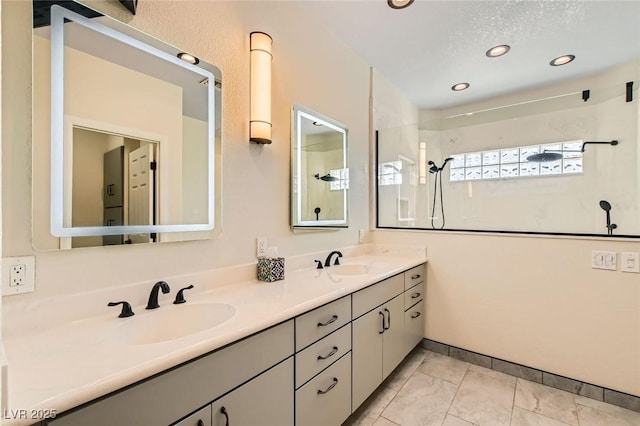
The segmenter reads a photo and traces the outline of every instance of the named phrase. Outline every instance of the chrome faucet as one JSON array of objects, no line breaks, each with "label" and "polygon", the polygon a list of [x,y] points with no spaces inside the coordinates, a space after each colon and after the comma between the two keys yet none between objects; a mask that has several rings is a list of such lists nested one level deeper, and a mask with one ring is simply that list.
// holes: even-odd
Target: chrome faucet
[{"label": "chrome faucet", "polygon": [[160,289],[164,295],[170,292],[170,288],[168,284],[164,281],[160,281],[155,283],[151,291],[146,309],[155,309],[159,307],[158,300],[158,293]]},{"label": "chrome faucet", "polygon": [[334,265],[340,265],[339,260],[343,255],[342,254],[340,251],[332,251],[328,256],[325,262],[324,266],[327,267],[331,266],[331,259],[334,254],[338,255],[337,256],[335,260]]}]

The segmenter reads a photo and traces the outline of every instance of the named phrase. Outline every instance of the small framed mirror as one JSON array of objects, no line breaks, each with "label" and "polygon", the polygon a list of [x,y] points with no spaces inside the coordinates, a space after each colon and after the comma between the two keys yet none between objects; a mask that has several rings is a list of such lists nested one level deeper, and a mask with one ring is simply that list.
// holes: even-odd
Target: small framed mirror
[{"label": "small framed mirror", "polygon": [[348,227],[348,203],[349,173],[347,155],[348,130],[343,124],[303,106],[294,105],[292,115],[292,214],[292,229],[328,229]]}]

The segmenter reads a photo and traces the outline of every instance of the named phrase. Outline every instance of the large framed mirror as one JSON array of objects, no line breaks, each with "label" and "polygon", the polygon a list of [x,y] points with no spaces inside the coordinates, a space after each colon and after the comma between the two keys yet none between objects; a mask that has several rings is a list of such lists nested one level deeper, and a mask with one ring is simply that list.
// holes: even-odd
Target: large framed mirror
[{"label": "large framed mirror", "polygon": [[[34,246],[45,249],[126,244],[206,238],[216,226],[216,192],[220,147],[221,74],[218,68],[116,20],[100,14],[77,3],[62,2],[65,7],[47,2],[51,8],[34,10],[33,55],[34,108],[33,159]],[[36,20],[43,15],[48,19]]]},{"label": "large framed mirror", "polygon": [[294,105],[292,115],[292,161],[291,216],[293,229],[328,229],[348,227],[348,204],[349,172],[347,158],[348,131],[346,127],[339,122],[303,106]]}]

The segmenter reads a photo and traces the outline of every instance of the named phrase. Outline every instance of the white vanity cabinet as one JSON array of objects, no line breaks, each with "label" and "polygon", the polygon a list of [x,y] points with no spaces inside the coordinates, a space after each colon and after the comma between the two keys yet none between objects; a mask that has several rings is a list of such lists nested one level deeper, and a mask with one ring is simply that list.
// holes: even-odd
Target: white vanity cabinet
[{"label": "white vanity cabinet", "polygon": [[424,337],[424,298],[426,287],[423,264],[333,301],[236,342],[64,413],[42,424],[53,426],[102,426],[125,425],[148,426],[168,425],[177,426],[339,426],[361,405]]},{"label": "white vanity cabinet", "polygon": [[340,425],[351,413],[351,296],[347,296],[295,318],[296,334],[295,420],[297,426],[317,425],[322,426]]},{"label": "white vanity cabinet", "polygon": [[404,358],[424,337],[424,309],[425,277],[423,264],[354,293],[353,294],[353,335],[352,346],[353,368],[353,385],[352,406],[353,410],[357,409],[367,398],[397,366]]},{"label": "white vanity cabinet", "polygon": [[[201,410],[213,401],[244,383],[249,382],[278,363],[285,369],[289,369],[289,384],[285,387],[277,386],[278,391],[292,393],[293,373],[293,363],[281,362],[294,354],[294,327],[292,319],[218,350],[119,391],[73,410],[47,422],[50,426],[107,426],[120,425],[153,426],[174,424],[178,421],[187,421],[177,424],[190,426],[191,413]],[[273,407],[269,409],[287,411],[287,407]],[[211,417],[208,423],[202,418],[204,425],[211,424]],[[264,373],[265,378],[275,377]],[[199,417],[194,419],[197,426]],[[247,400],[247,406],[253,403]],[[283,402],[278,398],[278,404]]]},{"label": "white vanity cabinet", "polygon": [[353,385],[352,406],[354,410],[366,399],[402,360],[406,354],[406,344],[404,328],[404,275],[400,274],[361,290],[353,294],[353,307],[354,317],[352,325],[353,329],[352,343],[353,369]]}]

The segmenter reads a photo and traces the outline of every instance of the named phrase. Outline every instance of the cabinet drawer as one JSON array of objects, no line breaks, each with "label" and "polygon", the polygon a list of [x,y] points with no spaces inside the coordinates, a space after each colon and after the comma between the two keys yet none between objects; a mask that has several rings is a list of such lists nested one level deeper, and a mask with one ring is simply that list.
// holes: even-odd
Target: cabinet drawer
[{"label": "cabinet drawer", "polygon": [[211,405],[207,405],[207,406],[189,416],[181,421],[177,422],[174,426],[212,426],[212,412]]},{"label": "cabinet drawer", "polygon": [[350,296],[346,296],[333,302],[301,315],[295,319],[295,345],[296,351],[299,351],[341,327],[351,320],[351,303]]},{"label": "cabinet drawer", "polygon": [[405,312],[405,335],[406,351],[408,352],[421,342],[424,337],[424,326],[425,322],[424,315],[424,302],[420,302]]},{"label": "cabinet drawer", "polygon": [[353,294],[353,319],[357,318],[378,306],[393,298],[404,291],[404,275],[400,274],[363,289]]},{"label": "cabinet drawer", "polygon": [[404,296],[404,307],[406,311],[408,309],[420,301],[424,299],[424,295],[425,283],[423,282],[405,291]]},{"label": "cabinet drawer", "polygon": [[296,426],[316,425],[320,426],[341,425],[351,413],[351,353],[347,353],[342,358],[295,392],[296,398],[295,422]]},{"label": "cabinet drawer", "polygon": [[340,358],[347,352],[351,350],[351,324],[347,324],[340,329],[322,339],[296,354],[296,388],[298,388],[314,376]]},{"label": "cabinet drawer", "polygon": [[423,264],[413,268],[409,270],[404,273],[405,286],[405,290],[410,288],[421,282],[423,282],[425,277],[425,264]]}]

